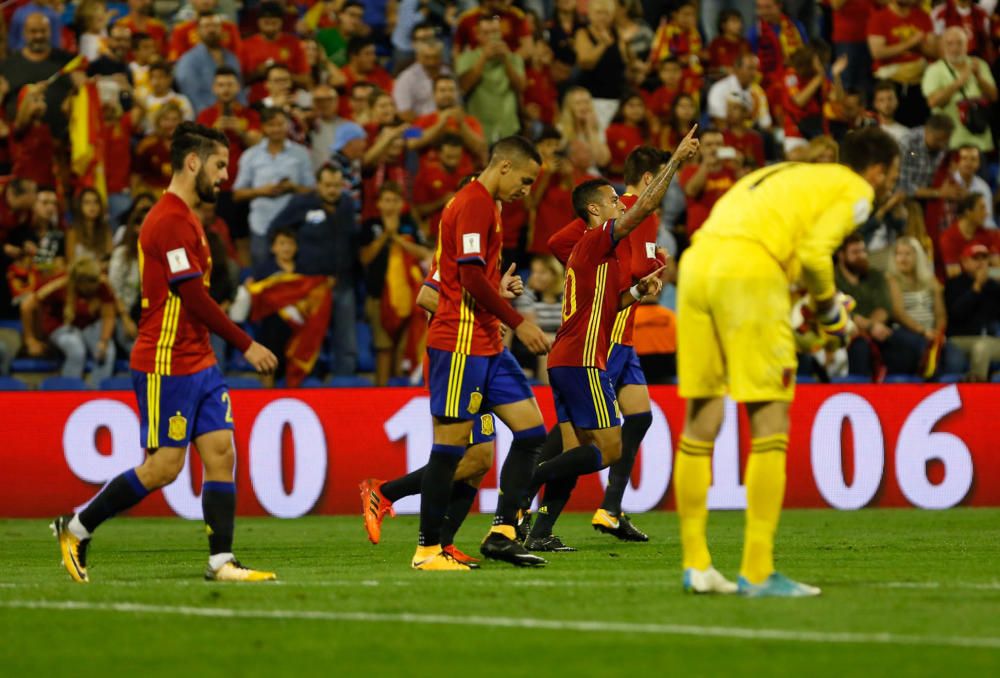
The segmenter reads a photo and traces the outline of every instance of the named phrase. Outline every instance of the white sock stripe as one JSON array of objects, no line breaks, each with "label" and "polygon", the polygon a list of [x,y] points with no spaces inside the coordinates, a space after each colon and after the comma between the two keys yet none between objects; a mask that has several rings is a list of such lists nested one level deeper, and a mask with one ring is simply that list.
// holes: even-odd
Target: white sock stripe
[{"label": "white sock stripe", "polygon": [[750,640],[762,640],[816,643],[936,646],[1000,649],[1000,637],[940,636],[926,636],[877,632],[806,631],[785,629],[760,629],[737,627],[595,621],[447,615],[441,614],[385,613],[309,610],[272,610],[182,606],[166,606],[127,602],[99,603],[82,601],[8,600],[0,602],[0,608],[76,611],[102,611],[141,614],[164,614],[194,617],[364,622],[470,626],[567,631],[710,637]]}]

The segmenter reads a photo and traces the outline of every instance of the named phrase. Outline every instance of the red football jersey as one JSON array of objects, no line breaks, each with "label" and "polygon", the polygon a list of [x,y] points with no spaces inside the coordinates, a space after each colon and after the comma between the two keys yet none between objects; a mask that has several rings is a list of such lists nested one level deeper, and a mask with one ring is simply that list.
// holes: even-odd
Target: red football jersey
[{"label": "red football jersey", "polygon": [[742,54],[751,52],[749,42],[744,38],[734,41],[725,36],[719,36],[711,41],[708,48],[709,58],[709,66],[714,69],[729,68],[733,67],[737,58]]},{"label": "red football jersey", "polygon": [[574,247],[567,264],[562,316],[563,321],[548,358],[548,367],[594,367],[605,370],[612,327],[619,308],[620,286],[620,274],[616,250],[618,244],[613,237],[614,221],[610,220],[599,227],[587,230]]},{"label": "red football jersey", "polygon": [[56,182],[54,173],[55,141],[49,125],[41,121],[35,121],[19,132],[15,131],[11,125],[9,137],[10,156],[12,161],[11,172],[13,176],[31,180],[42,186],[54,186]]},{"label": "red football jersey", "polygon": [[[710,173],[700,194],[695,197],[686,196],[687,214],[687,221],[686,228],[689,236],[693,235],[707,219],[714,205],[737,181],[736,171],[725,162],[720,170]],[[690,164],[681,169],[679,180],[681,187],[685,186],[698,170],[698,165]]]},{"label": "red football jersey", "polygon": [[472,181],[458,192],[445,207],[441,220],[437,252],[435,260],[439,275],[439,304],[428,330],[427,346],[435,349],[469,355],[496,355],[504,349],[500,338],[500,321],[496,316],[478,307],[472,297],[461,285],[459,278],[459,266],[462,262],[477,261],[484,263],[486,278],[498,290],[501,277],[502,232],[500,211],[494,199],[479,181]]},{"label": "red football jersey", "polygon": [[[240,134],[228,129],[223,131],[229,141],[229,165],[228,178],[221,187],[225,191],[231,190],[238,172],[239,160],[246,147]],[[230,115],[238,120],[242,132],[260,131],[260,120],[257,112],[234,101],[231,106]],[[223,114],[222,105],[217,103],[201,111],[196,120],[200,124],[213,128]]]},{"label": "red football jersey", "polygon": [[144,220],[139,237],[139,259],[142,301],[138,335],[131,356],[130,368],[143,372],[164,375],[189,375],[205,369],[216,363],[207,327],[193,320],[184,309],[178,296],[170,286],[198,275],[208,288],[212,264],[210,252],[202,225],[192,210],[177,195],[167,192],[157,202]]},{"label": "red football jersey", "polygon": [[[171,33],[168,57],[169,61],[175,61],[200,42],[197,30],[198,18],[177,24]],[[239,57],[241,44],[239,29],[235,24],[229,21],[222,21],[222,29],[220,47],[234,53]]]},{"label": "red football jersey", "polygon": [[[462,177],[456,172],[450,172],[438,162],[432,162],[420,170],[414,180],[413,189],[413,201],[416,205],[433,203],[442,199],[449,194],[456,192],[458,183]],[[428,230],[431,238],[436,240],[439,230],[439,224],[443,211],[443,207],[427,215]]]},{"label": "red football jersey", "polygon": [[[39,289],[38,296],[40,301],[42,330],[45,335],[50,335],[64,324],[64,310],[68,296],[68,273],[60,273]],[[76,295],[73,326],[82,330],[101,319],[103,305],[115,303],[115,296],[107,281],[101,278],[94,296],[87,298]]]},{"label": "red football jersey", "polygon": [[857,42],[866,42],[867,36],[866,30],[869,17],[875,6],[873,0],[846,0],[839,9],[832,12],[832,40],[834,44]]},{"label": "red football jersey", "polygon": [[[294,35],[281,32],[273,42],[268,40],[258,33],[243,41],[240,50],[241,67],[244,77],[249,78],[264,64],[269,60],[287,66],[293,75],[303,75],[310,72],[302,41]],[[251,85],[249,99],[252,104],[268,96],[263,79]]]},{"label": "red football jersey", "polygon": [[[130,14],[116,21],[116,25],[123,25],[127,27],[131,30],[133,36],[139,33],[143,33],[148,35],[153,39],[156,44],[158,53],[163,54],[166,52],[168,31],[166,25],[158,19],[149,17],[141,17],[137,20],[136,15]],[[68,49],[64,43],[64,48]]]},{"label": "red football jersey", "polygon": [[[659,216],[655,213],[650,214],[619,244],[617,252],[620,271],[619,289],[623,290],[629,287],[639,279],[656,271],[661,265],[656,254],[656,242],[659,226]],[[633,346],[635,318],[635,303],[625,309],[619,311],[611,332],[611,342],[628,346]],[[635,194],[625,193],[620,199],[626,210],[631,209],[639,197]]]}]

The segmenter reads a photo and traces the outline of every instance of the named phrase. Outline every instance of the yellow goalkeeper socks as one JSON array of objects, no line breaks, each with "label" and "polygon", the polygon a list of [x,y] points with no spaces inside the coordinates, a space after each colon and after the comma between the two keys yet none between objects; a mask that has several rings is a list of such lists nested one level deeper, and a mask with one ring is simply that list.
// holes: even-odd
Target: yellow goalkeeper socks
[{"label": "yellow goalkeeper socks", "polygon": [[773,550],[775,533],[778,525],[785,490],[786,474],[785,468],[788,434],[776,434],[751,440],[751,452],[745,474],[747,501],[744,548],[740,574],[752,584],[760,584],[774,572]]},{"label": "yellow goalkeeper socks", "polygon": [[714,443],[694,440],[682,435],[674,469],[674,485],[677,510],[680,522],[683,563],[683,568],[707,569],[711,564],[711,559],[707,545],[707,495],[711,480],[711,466]]}]

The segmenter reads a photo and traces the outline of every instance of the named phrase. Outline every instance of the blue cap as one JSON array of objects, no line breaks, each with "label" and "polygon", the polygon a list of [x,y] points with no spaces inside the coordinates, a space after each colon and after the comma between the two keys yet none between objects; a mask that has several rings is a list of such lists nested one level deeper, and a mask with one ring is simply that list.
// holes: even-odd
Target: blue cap
[{"label": "blue cap", "polygon": [[332,152],[339,152],[350,142],[357,139],[366,139],[367,135],[361,126],[353,122],[344,122],[336,127],[334,136],[334,140],[330,148]]}]

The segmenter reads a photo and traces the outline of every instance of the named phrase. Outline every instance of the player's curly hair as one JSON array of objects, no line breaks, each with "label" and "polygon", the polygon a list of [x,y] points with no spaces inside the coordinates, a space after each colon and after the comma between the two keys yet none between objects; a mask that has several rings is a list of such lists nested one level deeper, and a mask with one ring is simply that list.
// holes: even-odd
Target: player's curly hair
[{"label": "player's curly hair", "polygon": [[900,149],[897,143],[888,133],[877,127],[868,127],[846,134],[840,145],[840,161],[857,173],[861,173],[871,166],[880,164],[889,167],[895,158],[900,155]]},{"label": "player's curly hair", "polygon": [[202,162],[220,146],[228,148],[228,140],[224,133],[216,129],[185,120],[178,126],[172,136],[170,158],[173,171],[178,172],[183,168],[185,158],[191,153],[196,153]]}]

